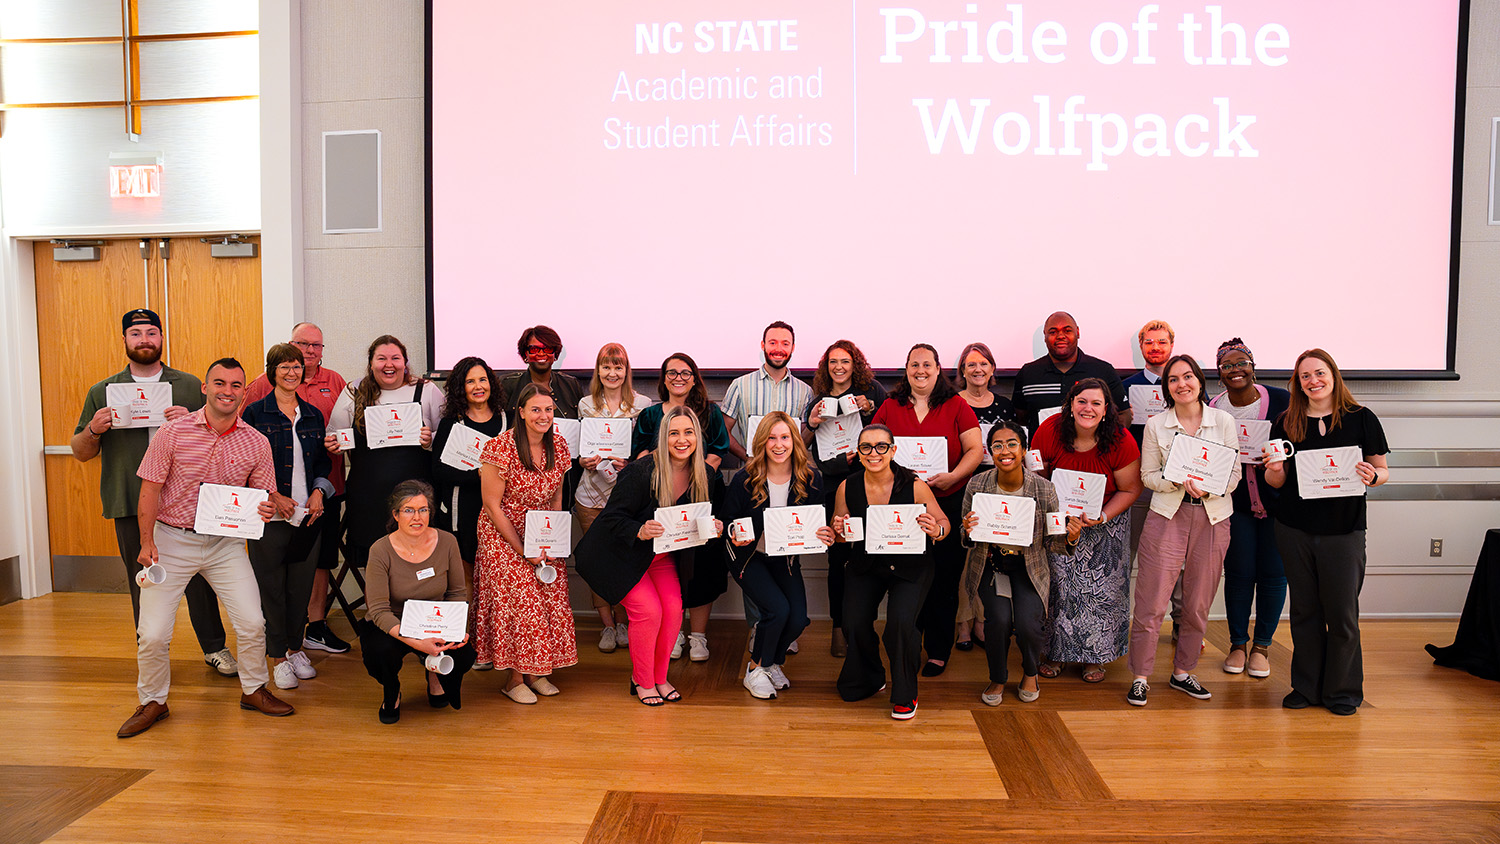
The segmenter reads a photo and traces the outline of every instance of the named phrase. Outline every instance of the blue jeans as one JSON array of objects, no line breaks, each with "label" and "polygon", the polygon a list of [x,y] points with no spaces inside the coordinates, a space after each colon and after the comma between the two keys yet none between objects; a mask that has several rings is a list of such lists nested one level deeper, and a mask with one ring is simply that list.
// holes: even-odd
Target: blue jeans
[{"label": "blue jeans", "polygon": [[1250,641],[1248,627],[1252,602],[1255,606],[1254,645],[1270,646],[1287,596],[1287,581],[1275,537],[1274,518],[1257,519],[1251,514],[1236,511],[1230,516],[1231,539],[1225,559],[1224,593],[1229,633],[1232,645],[1243,645]]}]

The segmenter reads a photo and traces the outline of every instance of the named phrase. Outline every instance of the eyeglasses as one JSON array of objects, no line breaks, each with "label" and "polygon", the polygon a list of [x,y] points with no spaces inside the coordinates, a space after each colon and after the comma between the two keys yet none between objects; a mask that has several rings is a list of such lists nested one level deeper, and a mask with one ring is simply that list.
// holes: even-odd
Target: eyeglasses
[{"label": "eyeglasses", "polygon": [[324,343],[312,343],[304,341],[291,341],[291,344],[300,348],[309,349],[324,349]]},{"label": "eyeglasses", "polygon": [[1251,369],[1254,364],[1250,361],[1243,361],[1239,362],[1219,364],[1218,368],[1221,372],[1230,371],[1238,371]]},{"label": "eyeglasses", "polygon": [[292,362],[279,364],[276,368],[277,371],[299,371],[305,369],[304,364]]},{"label": "eyeglasses", "polygon": [[1012,450],[1020,448],[1021,444],[1019,440],[1013,439],[994,442],[990,447],[991,451]]},{"label": "eyeglasses", "polygon": [[526,347],[525,357],[530,358],[537,358],[556,357],[556,352],[548,346],[537,344],[531,344]]},{"label": "eyeglasses", "polygon": [[871,455],[869,454],[883,455],[889,452],[894,446],[892,443],[884,442],[878,443],[865,443],[859,444],[857,450],[862,455]]},{"label": "eyeglasses", "polygon": [[692,380],[693,374],[691,370],[666,370],[665,375],[666,379],[672,381],[688,381]]},{"label": "eyeglasses", "polygon": [[425,516],[429,515],[431,511],[429,507],[424,507],[419,509],[415,509],[408,507],[400,509],[399,514],[406,518],[411,518],[415,516]]}]

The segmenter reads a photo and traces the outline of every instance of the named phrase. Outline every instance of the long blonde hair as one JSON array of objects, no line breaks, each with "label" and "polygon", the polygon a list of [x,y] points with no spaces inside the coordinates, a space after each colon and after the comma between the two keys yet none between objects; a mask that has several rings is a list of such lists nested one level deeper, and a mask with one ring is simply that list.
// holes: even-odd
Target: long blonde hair
[{"label": "long blonde hair", "polygon": [[691,478],[690,497],[693,502],[710,501],[710,489],[704,455],[702,428],[698,416],[691,408],[680,406],[669,410],[663,415],[657,437],[657,445],[653,455],[653,468],[652,485],[659,506],[666,507],[675,505],[676,497],[673,493],[673,472],[668,445],[668,434],[672,420],[681,416],[689,419],[696,434],[696,443],[693,455],[688,459]]},{"label": "long blonde hair", "polygon": [[1283,418],[1283,427],[1289,441],[1300,444],[1306,437],[1310,400],[1301,387],[1298,371],[1302,363],[1309,358],[1316,358],[1326,364],[1333,377],[1334,386],[1331,417],[1327,427],[1330,432],[1338,428],[1343,414],[1359,408],[1359,404],[1348,389],[1339,369],[1329,353],[1319,348],[1314,348],[1303,352],[1296,360],[1288,386],[1290,397],[1289,406]]},{"label": "long blonde hair", "polygon": [[373,357],[379,347],[385,345],[394,345],[399,349],[403,357],[404,371],[404,385],[413,385],[419,381],[411,372],[409,355],[405,344],[393,335],[386,334],[375,338],[367,349],[367,366],[366,375],[356,384],[351,384],[347,388],[353,400],[353,425],[363,432],[365,409],[378,405],[382,390],[375,378],[373,370]]},{"label": "long blonde hair", "polygon": [[799,434],[797,423],[784,411],[773,411],[764,416],[752,438],[752,455],[745,465],[747,489],[751,492],[751,506],[759,506],[768,500],[769,495],[767,482],[768,464],[767,443],[772,429],[778,423],[786,424],[793,440],[792,455],[792,483],[789,498],[792,502],[805,500],[811,485],[813,474],[809,453]]},{"label": "long blonde hair", "polygon": [[618,364],[623,366],[625,370],[621,396],[621,412],[631,417],[634,403],[633,375],[628,355],[622,344],[611,342],[603,346],[598,353],[590,384],[590,394],[594,407],[601,415],[605,415],[606,407],[604,396],[605,388],[599,376],[599,369],[606,364]]}]

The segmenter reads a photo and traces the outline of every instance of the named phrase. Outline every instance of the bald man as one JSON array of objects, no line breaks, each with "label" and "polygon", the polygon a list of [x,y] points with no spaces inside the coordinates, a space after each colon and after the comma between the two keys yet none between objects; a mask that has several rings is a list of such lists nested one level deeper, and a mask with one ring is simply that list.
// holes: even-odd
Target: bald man
[{"label": "bald man", "polygon": [[1078,381],[1088,378],[1099,378],[1108,385],[1117,411],[1127,407],[1126,395],[1118,374],[1110,363],[1083,353],[1077,346],[1081,333],[1074,318],[1066,312],[1059,311],[1049,316],[1044,324],[1044,340],[1048,353],[1022,366],[1015,379],[1012,399],[1017,412],[1030,431],[1035,432],[1043,412],[1060,407],[1067,392]]}]

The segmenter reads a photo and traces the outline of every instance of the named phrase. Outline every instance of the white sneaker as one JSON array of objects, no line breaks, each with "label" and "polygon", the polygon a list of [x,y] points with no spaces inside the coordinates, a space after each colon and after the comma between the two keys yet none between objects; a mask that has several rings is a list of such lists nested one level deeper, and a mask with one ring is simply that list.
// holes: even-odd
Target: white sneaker
[{"label": "white sneaker", "polygon": [[782,690],[789,688],[790,683],[781,666],[774,664],[765,668],[765,670],[769,676],[775,689]]},{"label": "white sneaker", "polygon": [[706,635],[699,633],[690,633],[688,637],[690,656],[691,662],[703,662],[708,660],[710,656],[707,641]]},{"label": "white sneaker", "polygon": [[629,642],[627,626],[627,622],[620,622],[615,625],[616,642],[619,647],[628,648]]},{"label": "white sneaker", "polygon": [[604,627],[601,633],[598,647],[601,652],[607,653],[611,653],[617,649],[617,638],[616,629],[614,626]]},{"label": "white sneaker", "polygon": [[204,654],[204,660],[206,664],[214,668],[221,674],[225,676],[238,676],[238,665],[228,648],[224,648],[216,652]]},{"label": "white sneaker", "polygon": [[684,648],[686,644],[686,635],[680,632],[679,633],[671,653],[671,659],[677,659],[682,657]]},{"label": "white sneaker", "polygon": [[300,685],[290,659],[274,665],[273,673],[275,685],[280,689],[295,689]]},{"label": "white sneaker", "polygon": [[797,654],[799,649],[798,640],[794,640],[787,648],[787,654]]},{"label": "white sneaker", "polygon": [[317,671],[311,664],[305,652],[300,650],[288,653],[286,662],[292,665],[292,670],[297,678],[303,680],[312,679],[317,676]]},{"label": "white sneaker", "polygon": [[755,667],[752,663],[747,665],[747,669],[743,684],[753,697],[764,700],[775,699],[777,695],[772,681],[766,669],[759,667]]}]

